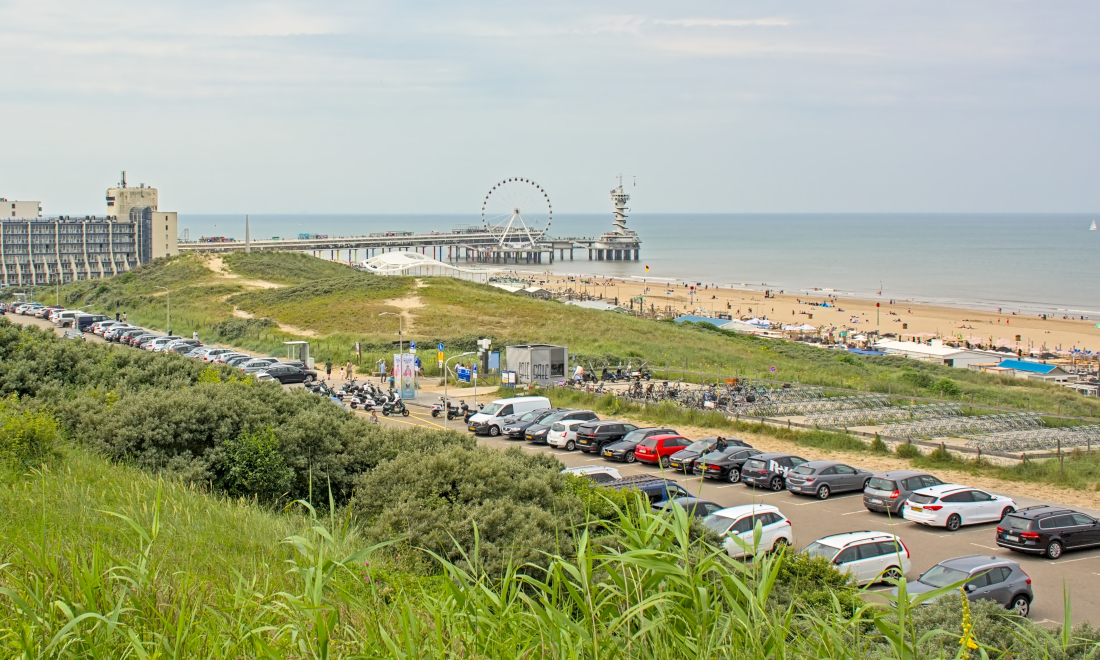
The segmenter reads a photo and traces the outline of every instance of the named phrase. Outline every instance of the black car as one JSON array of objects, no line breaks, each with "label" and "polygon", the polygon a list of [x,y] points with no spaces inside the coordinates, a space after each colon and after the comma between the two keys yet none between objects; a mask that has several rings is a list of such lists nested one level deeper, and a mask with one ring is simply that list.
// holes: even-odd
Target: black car
[{"label": "black car", "polygon": [[294,383],[310,383],[316,380],[316,374],[308,370],[302,369],[292,365],[286,364],[276,363],[256,373],[265,373],[273,379],[283,384]]},{"label": "black car", "polygon": [[741,469],[747,459],[763,454],[758,450],[752,448],[732,445],[723,450],[710,452],[697,460],[694,466],[693,473],[706,478],[722,480],[737,484],[741,479]]},{"label": "black car", "polygon": [[107,317],[103,315],[96,315],[89,314],[85,315],[80,315],[75,318],[74,323],[79,331],[84,332],[88,330],[92,324],[107,319]]},{"label": "black car", "polygon": [[[715,450],[718,446],[719,437],[708,437],[694,442],[670,456],[670,468],[688,474],[693,473],[696,461],[703,455]],[[751,447],[745,442],[732,438],[721,438],[726,446],[734,445],[744,447]]]},{"label": "black car", "polygon": [[767,488],[773,491],[783,491],[786,486],[786,475],[792,469],[807,462],[803,458],[784,453],[768,453],[755,456],[745,461],[741,471],[741,481],[748,487],[754,487]]},{"label": "black car", "polygon": [[677,503],[691,516],[702,519],[715,512],[727,508],[710,501],[691,496],[687,496],[665,501],[653,506],[654,510],[665,511],[671,510],[673,502]]},{"label": "black car", "polygon": [[647,497],[654,508],[669,500],[684,497],[690,497],[690,493],[675,481],[647,475],[635,475],[601,485],[601,486],[615,490],[631,489],[640,491]]},{"label": "black car", "polygon": [[629,433],[638,429],[635,425],[618,421],[607,420],[582,425],[577,428],[576,443],[577,448],[586,453],[602,453],[605,446],[623,439]]},{"label": "black car", "polygon": [[1068,509],[1046,505],[1023,508],[1003,518],[996,529],[996,540],[998,546],[1021,552],[1044,555],[1050,559],[1057,559],[1067,550],[1081,549],[1100,545],[1100,522],[1090,516]]},{"label": "black car", "polygon": [[587,421],[599,419],[594,412],[586,410],[576,410],[566,409],[547,416],[538,422],[527,427],[524,432],[524,439],[535,444],[547,444],[547,434],[553,424],[560,421],[575,420]]},{"label": "black car", "polygon": [[516,417],[503,423],[501,428],[502,434],[510,439],[519,440],[524,439],[524,433],[528,427],[539,423],[548,416],[567,409],[554,408],[556,409],[537,409]]},{"label": "black car", "polygon": [[620,440],[604,446],[601,454],[606,459],[621,462],[631,463],[635,462],[635,450],[638,444],[646,438],[655,435],[680,435],[676,430],[668,428],[654,427],[636,429],[628,433]]},{"label": "black car", "polygon": [[118,335],[115,341],[122,344],[129,344],[131,339],[138,336],[148,334],[147,330],[140,328],[135,328],[133,329],[124,331]]}]

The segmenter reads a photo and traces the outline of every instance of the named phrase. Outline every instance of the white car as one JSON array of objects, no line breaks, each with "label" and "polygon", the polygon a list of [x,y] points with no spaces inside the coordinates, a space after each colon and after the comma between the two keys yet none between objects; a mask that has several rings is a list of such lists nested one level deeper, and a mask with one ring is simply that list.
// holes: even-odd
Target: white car
[{"label": "white car", "polygon": [[563,469],[561,473],[584,477],[598,484],[601,484],[622,479],[622,475],[616,468],[611,466],[589,465]]},{"label": "white car", "polygon": [[761,525],[761,535],[757,549],[765,551],[774,551],[794,543],[792,523],[774,506],[761,504],[750,504],[731,507],[717,511],[705,517],[703,523],[723,538],[723,545],[730,557],[738,558],[753,554],[754,550],[754,530],[757,523]]},{"label": "white car", "polygon": [[182,337],[174,336],[169,336],[167,337],[159,337],[151,341],[145,346],[145,350],[152,352],[160,352],[170,343],[180,339]]},{"label": "white car", "polygon": [[941,526],[950,531],[956,531],[963,525],[993,522],[997,522],[1016,510],[1016,503],[1012,499],[969,487],[953,484],[944,484],[914,491],[903,505],[901,510],[903,519],[931,526]]},{"label": "white car", "polygon": [[835,535],[819,539],[805,548],[804,552],[814,557],[825,557],[840,571],[850,573],[860,585],[875,583],[888,579],[898,580],[911,570],[910,552],[902,540],[895,535],[883,532],[861,531]]},{"label": "white car", "polygon": [[579,426],[587,422],[588,420],[573,419],[556,422],[552,425],[547,434],[547,443],[552,446],[572,451],[576,449],[576,442],[577,430]]},{"label": "white car", "polygon": [[211,348],[203,353],[199,356],[205,362],[215,362],[219,356],[224,354],[233,353],[232,349],[224,348],[218,348]]}]

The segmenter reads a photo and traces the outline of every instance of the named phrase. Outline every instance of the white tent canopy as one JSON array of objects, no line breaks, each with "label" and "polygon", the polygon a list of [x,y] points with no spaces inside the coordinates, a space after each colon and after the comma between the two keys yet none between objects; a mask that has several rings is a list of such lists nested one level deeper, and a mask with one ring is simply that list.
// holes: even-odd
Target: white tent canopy
[{"label": "white tent canopy", "polygon": [[419,253],[410,251],[394,251],[380,254],[365,260],[361,264],[366,271],[382,275],[395,275],[408,276],[412,275],[431,276],[443,276],[483,283],[487,283],[490,275],[490,271],[478,268],[467,268],[450,265]]}]

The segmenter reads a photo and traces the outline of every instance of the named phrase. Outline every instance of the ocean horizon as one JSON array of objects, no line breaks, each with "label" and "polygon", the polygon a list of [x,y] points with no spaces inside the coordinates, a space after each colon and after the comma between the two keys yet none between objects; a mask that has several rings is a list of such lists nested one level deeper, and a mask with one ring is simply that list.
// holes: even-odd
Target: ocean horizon
[{"label": "ocean horizon", "polygon": [[[1100,266],[1095,265],[1100,233],[1088,229],[1098,214],[854,213],[806,214],[637,214],[627,219],[628,227],[638,232],[642,242],[639,261],[588,261],[586,250],[576,250],[574,259],[541,264],[507,265],[511,270],[591,275],[696,283],[857,297],[890,299],[1031,314],[1100,315]],[[249,214],[251,238],[296,237],[300,232],[347,236],[387,231],[446,232],[457,227],[482,223],[476,214]],[[188,229],[193,240],[201,236],[244,237],[244,214],[179,214],[179,230]],[[555,215],[548,232],[554,237],[594,237],[612,228],[609,213]]]}]

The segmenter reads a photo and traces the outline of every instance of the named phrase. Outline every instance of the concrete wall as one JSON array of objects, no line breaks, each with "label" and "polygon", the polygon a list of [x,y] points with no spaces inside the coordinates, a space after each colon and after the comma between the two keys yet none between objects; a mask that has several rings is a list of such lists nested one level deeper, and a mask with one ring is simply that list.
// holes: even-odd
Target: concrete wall
[{"label": "concrete wall", "polygon": [[0,199],[0,219],[23,218],[32,218],[41,217],[42,213],[42,203],[39,201],[21,201]]},{"label": "concrete wall", "polygon": [[111,188],[107,190],[107,216],[115,216],[121,220],[128,220],[130,209],[136,207],[150,207],[153,211],[158,211],[158,189],[147,187],[128,187],[126,188]]},{"label": "concrete wall", "polygon": [[174,256],[179,254],[177,240],[178,235],[177,226],[177,212],[163,212],[155,211],[152,215],[152,255],[154,259],[167,256]]}]

